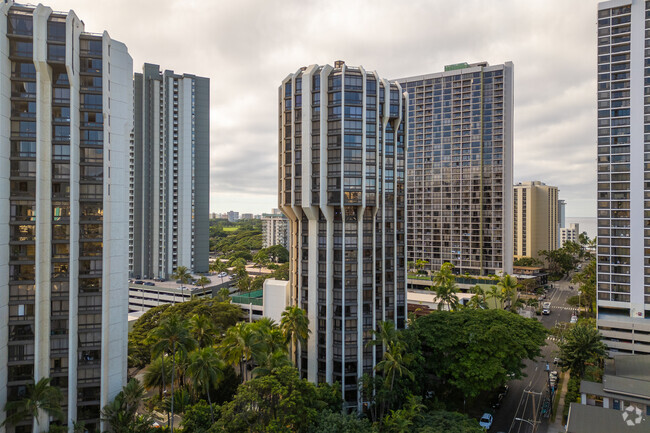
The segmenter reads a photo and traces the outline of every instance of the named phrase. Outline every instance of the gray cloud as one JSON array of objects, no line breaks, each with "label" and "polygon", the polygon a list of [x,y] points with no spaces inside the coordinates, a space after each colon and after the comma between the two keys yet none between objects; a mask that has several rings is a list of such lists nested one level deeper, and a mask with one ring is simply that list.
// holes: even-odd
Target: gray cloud
[{"label": "gray cloud", "polygon": [[161,64],[163,68],[211,77],[211,210],[266,211],[277,204],[277,87],[283,78],[303,65],[329,63],[339,59],[377,71],[382,77],[395,78],[441,71],[445,64],[486,60],[494,64],[510,60],[515,64],[515,181],[536,179],[558,186],[568,203],[568,216],[595,216],[595,130],[596,0],[572,2],[569,8],[565,0],[537,2],[510,0],[442,0],[398,2],[387,0],[351,1],[347,0],[283,1],[249,0],[230,1],[112,0],[52,0],[47,3],[56,10],[74,9],[90,31],[108,30],[111,36],[126,43],[138,70],[144,61]]}]

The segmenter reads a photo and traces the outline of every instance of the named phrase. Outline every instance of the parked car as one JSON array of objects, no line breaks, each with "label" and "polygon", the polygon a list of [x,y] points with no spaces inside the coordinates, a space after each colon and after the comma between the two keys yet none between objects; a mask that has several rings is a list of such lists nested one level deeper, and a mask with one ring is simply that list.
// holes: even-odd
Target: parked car
[{"label": "parked car", "polygon": [[573,324],[577,323],[578,319],[578,316],[574,314],[574,315],[571,316],[570,323]]},{"label": "parked car", "polygon": [[546,295],[545,294],[541,294],[538,298],[538,301],[542,301],[546,299]]},{"label": "parked car", "polygon": [[554,365],[558,365],[559,363],[559,357],[554,357],[553,363]]},{"label": "parked car", "polygon": [[227,276],[228,275],[227,272],[222,272],[218,274],[217,277],[218,277],[222,278]]},{"label": "parked car", "polygon": [[545,315],[549,315],[551,311],[551,303],[549,302],[544,302],[542,305],[542,314]]},{"label": "parked car", "polygon": [[143,285],[144,283],[144,281],[138,280],[134,281],[134,285],[135,284]]},{"label": "parked car", "polygon": [[490,429],[493,423],[493,417],[492,415],[488,413],[484,413],[481,418],[479,422],[479,425],[485,429],[488,430]]},{"label": "parked car", "polygon": [[144,282],[144,285],[147,286],[155,286],[155,283],[153,282]]}]

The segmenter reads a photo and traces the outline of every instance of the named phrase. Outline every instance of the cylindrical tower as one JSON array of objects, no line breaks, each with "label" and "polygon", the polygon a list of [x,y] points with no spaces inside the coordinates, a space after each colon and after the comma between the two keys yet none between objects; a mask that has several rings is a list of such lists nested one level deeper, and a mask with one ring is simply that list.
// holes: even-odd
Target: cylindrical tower
[{"label": "cylindrical tower", "polygon": [[307,347],[302,347],[300,369],[303,376],[314,382],[340,382],[347,405],[358,406],[362,403],[358,391],[359,380],[364,373],[373,374],[373,368],[383,355],[382,346],[367,346],[380,322],[391,321],[399,328],[404,328],[406,319],[406,187],[405,164],[408,97],[397,83],[384,80],[375,73],[337,61],[334,67],[329,65],[304,67],[286,77],[279,89],[279,206],[290,221],[290,270],[291,302],[308,311],[311,333]]}]

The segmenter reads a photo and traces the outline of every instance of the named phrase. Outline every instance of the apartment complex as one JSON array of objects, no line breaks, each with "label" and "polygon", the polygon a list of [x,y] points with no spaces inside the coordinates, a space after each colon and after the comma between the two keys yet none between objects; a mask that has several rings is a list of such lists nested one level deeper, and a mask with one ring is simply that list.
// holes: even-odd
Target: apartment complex
[{"label": "apartment complex", "polygon": [[143,278],[167,278],[180,265],[196,272],[207,272],[209,251],[209,79],[187,74],[180,75],[168,70],[161,72],[159,65],[145,64],[142,72],[134,75],[134,128],[130,154],[129,268],[131,276]]},{"label": "apartment complex", "polygon": [[550,186],[538,181],[528,181],[519,183],[514,186],[514,258],[531,257],[538,259],[540,250],[552,251],[558,249],[558,187]]},{"label": "apartment complex", "polygon": [[333,65],[313,65],[301,68],[284,79],[279,89],[279,206],[290,221],[290,301],[308,311],[311,333],[307,347],[301,347],[300,369],[303,376],[314,382],[340,382],[345,402],[352,407],[360,407],[359,379],[382,359],[384,348],[368,346],[380,321],[393,321],[399,329],[406,325],[406,234],[405,166],[408,99],[398,83],[385,80],[376,73],[338,61]]},{"label": "apartment complex", "polygon": [[509,62],[502,65],[489,66],[486,62],[471,64],[464,63],[447,66],[443,72],[397,80],[409,95],[408,204],[408,260],[414,262],[420,259],[428,261],[430,270],[437,271],[444,262],[451,262],[459,274],[482,275],[512,272],[513,250],[513,65]]},{"label": "apartment complex", "polygon": [[650,354],[650,198],[650,133],[650,120],[645,113],[650,112],[650,70],[646,67],[650,62],[650,18],[650,3],[639,0],[614,0],[600,3],[598,7],[598,172],[597,294],[598,325],[610,350],[622,353]]},{"label": "apartment complex", "polygon": [[560,229],[560,247],[563,247],[566,242],[578,242],[578,238],[580,233],[579,224],[577,223],[570,223],[568,227],[564,227]]},{"label": "apartment complex", "polygon": [[276,245],[281,245],[288,249],[289,247],[289,229],[288,218],[278,209],[273,209],[272,213],[268,214],[262,214],[261,220],[262,222],[262,236],[263,248],[267,248]]},{"label": "apartment complex", "polygon": [[[125,45],[104,34],[86,33],[83,22],[73,13],[54,12],[46,6],[22,6],[9,1],[0,4],[0,176],[0,409],[9,401],[25,396],[28,384],[46,377],[63,392],[62,408],[67,418],[62,422],[72,428],[72,421],[82,422],[91,430],[100,429],[100,409],[118,393],[126,382],[127,350],[127,285],[128,156],[129,136],[132,126],[132,60]],[[32,419],[6,427],[7,432],[32,432]],[[37,431],[48,431],[48,416],[40,416]],[[5,419],[5,412],[0,410],[0,423]]]},{"label": "apartment complex", "polygon": [[566,200],[558,200],[558,227],[557,231],[558,237],[557,243],[560,248],[562,246],[561,237],[561,229],[566,227]]}]

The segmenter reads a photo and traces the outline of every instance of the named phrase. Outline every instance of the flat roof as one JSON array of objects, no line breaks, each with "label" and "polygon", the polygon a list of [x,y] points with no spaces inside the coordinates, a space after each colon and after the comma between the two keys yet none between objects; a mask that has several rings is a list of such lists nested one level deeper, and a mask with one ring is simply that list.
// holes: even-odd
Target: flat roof
[{"label": "flat roof", "polygon": [[609,409],[595,406],[583,405],[579,403],[571,403],[567,425],[567,433],[607,433],[622,432],[637,433],[650,431],[650,421],[647,416],[639,415],[634,411],[629,411]]},{"label": "flat roof", "polygon": [[647,398],[638,398],[627,395],[616,394],[603,390],[603,383],[600,383],[583,380],[580,385],[580,393],[616,399],[629,401],[637,403],[646,404],[650,403],[650,396]]}]

